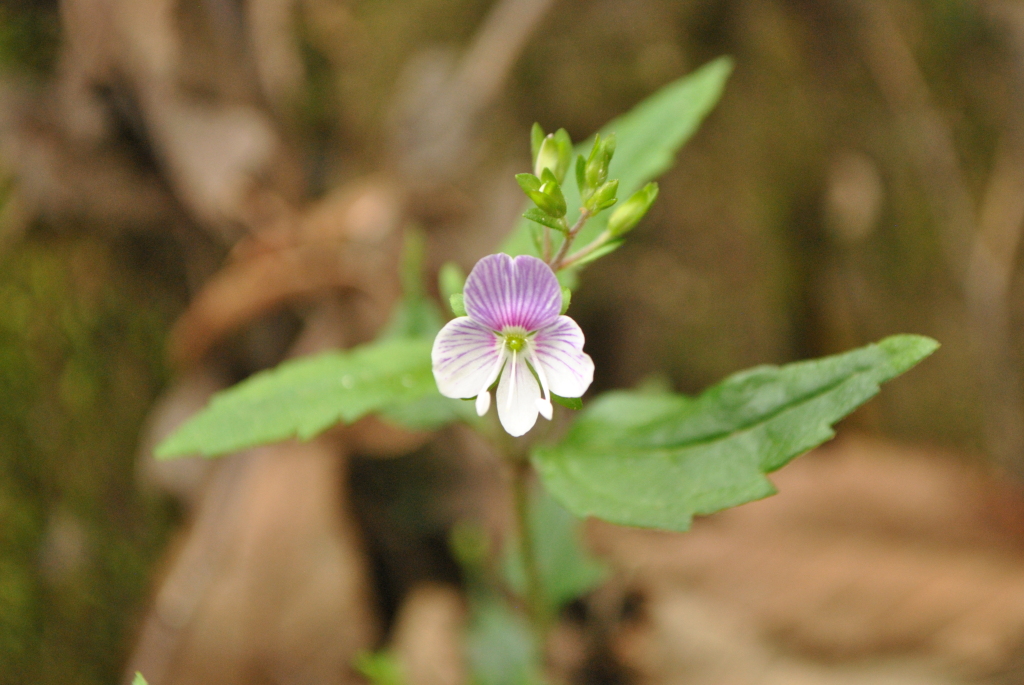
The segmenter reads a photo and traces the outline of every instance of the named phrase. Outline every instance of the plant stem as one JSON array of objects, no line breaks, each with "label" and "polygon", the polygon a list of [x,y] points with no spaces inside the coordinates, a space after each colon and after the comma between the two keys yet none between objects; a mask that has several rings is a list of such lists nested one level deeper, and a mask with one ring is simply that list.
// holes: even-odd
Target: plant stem
[{"label": "plant stem", "polygon": [[569,230],[558,252],[555,256],[549,263],[553,271],[558,271],[562,266],[562,261],[565,257],[572,243],[591,215],[589,211],[584,208],[576,222]]},{"label": "plant stem", "polygon": [[576,263],[603,246],[611,239],[611,234],[605,230],[602,234],[588,245],[570,256],[562,260],[559,268],[566,268]]},{"label": "plant stem", "polygon": [[549,617],[546,610],[542,583],[533,544],[530,516],[529,482],[531,469],[528,460],[522,459],[513,463],[513,488],[520,549],[526,580],[526,602],[529,621],[539,649],[543,650],[549,627]]},{"label": "plant stem", "polygon": [[551,240],[551,229],[546,226],[543,229],[543,257],[545,261],[549,260],[551,256],[552,243]]}]

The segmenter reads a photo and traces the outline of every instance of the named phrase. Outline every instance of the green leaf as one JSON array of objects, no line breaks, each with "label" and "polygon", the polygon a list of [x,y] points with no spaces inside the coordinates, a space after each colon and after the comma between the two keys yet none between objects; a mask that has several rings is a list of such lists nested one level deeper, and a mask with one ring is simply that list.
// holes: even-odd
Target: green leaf
[{"label": "green leaf", "polygon": [[704,515],[774,494],[775,489],[765,475],[834,436],[831,425],[874,396],[882,383],[896,377],[930,355],[939,344],[924,336],[900,335],[843,354],[779,367],[763,366],[738,373],[694,399],[679,395],[613,391],[592,402],[559,444],[534,450],[533,461],[550,492],[579,517],[590,515],[619,524],[681,531],[689,529],[693,515]]},{"label": "green leaf", "polygon": [[[732,59],[723,56],[707,64],[689,75],[670,84],[645,100],[628,113],[604,126],[599,133],[602,137],[615,132],[619,141],[609,168],[609,178],[617,178],[620,182],[619,191],[622,196],[630,195],[671,167],[676,152],[692,135],[717,102],[732,68]],[[532,254],[529,222],[523,220],[502,246],[501,251],[511,255]],[[566,182],[562,188],[568,208],[567,222],[572,225],[576,220],[581,202],[578,181],[576,187]],[[606,213],[590,220],[577,239],[577,244],[587,244],[605,229],[608,217]],[[593,146],[594,137],[576,146],[575,152],[586,155]],[[581,176],[584,169],[577,167],[577,177]]]},{"label": "green leaf", "polygon": [[573,410],[581,410],[583,406],[581,398],[568,398],[556,395],[551,392],[551,397],[552,401]]},{"label": "green leaf", "polygon": [[460,266],[453,262],[449,261],[444,263],[441,267],[438,274],[438,286],[441,297],[444,301],[448,301],[453,294],[461,294],[464,288],[466,275]]},{"label": "green leaf", "polygon": [[157,458],[166,458],[198,453],[213,456],[295,437],[306,441],[339,421],[352,422],[368,413],[394,407],[438,394],[431,368],[431,338],[393,338],[342,351],[334,351],[286,362],[275,368],[258,374],[214,396],[208,407],[187,422],[156,449]]},{"label": "green leaf", "polygon": [[527,193],[539,190],[542,184],[540,179],[531,173],[520,173],[515,176],[517,182],[523,191]]},{"label": "green leaf", "polygon": [[463,293],[460,292],[450,295],[449,300],[449,306],[453,314],[457,317],[466,316],[467,314],[465,306]]},{"label": "green leaf", "polygon": [[377,652],[363,652],[357,655],[353,663],[354,668],[373,685],[404,685],[405,679],[401,667],[394,655],[385,649]]},{"label": "green leaf", "polygon": [[[580,521],[564,508],[541,486],[531,492],[529,516],[533,548],[546,607],[550,615],[555,615],[563,606],[588,593],[607,578],[608,567],[592,557],[582,545],[580,539]],[[510,587],[523,597],[526,589],[526,576],[518,541],[512,539],[508,547],[504,565],[505,575]]]},{"label": "green leaf", "polygon": [[548,214],[536,206],[527,210],[522,216],[529,220],[554,229],[564,233],[566,229],[562,224],[560,220]]},{"label": "green leaf", "polygon": [[381,417],[404,428],[415,430],[436,430],[450,423],[460,421],[472,425],[480,422],[480,417],[477,416],[472,402],[444,397],[438,393],[432,393],[413,401],[400,403],[382,410]]},{"label": "green leaf", "polygon": [[391,318],[380,337],[380,340],[398,338],[433,338],[441,328],[444,320],[436,303],[431,299],[421,296],[405,298],[398,303]]},{"label": "green leaf", "polygon": [[465,648],[468,665],[472,676],[471,681],[472,685],[535,685],[541,682],[539,671],[539,652],[524,617],[511,609],[503,599],[493,593],[475,593],[470,596],[471,620],[467,631]]},{"label": "green leaf", "polygon": [[136,672],[133,681],[132,685],[148,685],[148,683],[140,672]]},{"label": "green leaf", "polygon": [[435,302],[425,296],[422,278],[422,267],[426,250],[425,237],[421,230],[407,230],[405,236],[400,265],[400,273],[403,291],[403,297],[396,307],[389,322],[380,336],[381,339],[404,337],[408,338],[423,337],[433,338],[443,325],[443,319],[439,308]]}]

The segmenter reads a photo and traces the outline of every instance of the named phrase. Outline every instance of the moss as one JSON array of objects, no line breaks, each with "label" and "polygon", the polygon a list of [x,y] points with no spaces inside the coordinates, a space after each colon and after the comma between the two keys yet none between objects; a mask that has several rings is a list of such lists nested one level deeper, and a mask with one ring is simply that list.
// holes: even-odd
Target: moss
[{"label": "moss", "polygon": [[37,76],[44,76],[53,72],[56,63],[60,41],[60,26],[56,2],[29,2],[25,0],[13,0],[0,7],[0,70],[24,72]]},{"label": "moss", "polygon": [[134,477],[135,441],[148,405],[164,379],[162,352],[164,334],[176,304],[160,293],[141,289],[146,277],[127,268],[115,249],[89,239],[33,240],[6,257],[0,267],[0,521],[0,661],[0,683],[115,683],[128,650],[132,627],[149,583],[148,570],[160,551],[173,517],[166,501],[140,493]]}]

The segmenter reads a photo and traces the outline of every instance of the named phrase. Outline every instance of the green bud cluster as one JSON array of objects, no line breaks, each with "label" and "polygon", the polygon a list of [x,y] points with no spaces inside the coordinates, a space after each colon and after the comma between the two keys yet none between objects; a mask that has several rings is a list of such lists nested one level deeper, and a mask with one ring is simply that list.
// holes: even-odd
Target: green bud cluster
[{"label": "green bud cluster", "polygon": [[[567,218],[568,207],[561,186],[571,165],[573,146],[569,135],[563,128],[547,135],[538,124],[534,124],[531,133],[533,172],[518,174],[515,179],[534,206],[522,215],[534,223],[532,235],[538,252],[555,270],[580,266],[608,254],[622,244],[624,235],[637,225],[650,208],[658,193],[657,184],[651,183],[635,193],[615,210],[609,219],[608,228],[587,246],[572,254],[567,253],[586,221],[618,203],[619,179],[609,178],[609,167],[616,149],[616,135],[596,135],[588,155],[577,155],[575,162],[575,180],[579,191],[581,204],[579,217],[571,227]],[[560,244],[554,242],[546,229],[552,229],[561,234]]]}]

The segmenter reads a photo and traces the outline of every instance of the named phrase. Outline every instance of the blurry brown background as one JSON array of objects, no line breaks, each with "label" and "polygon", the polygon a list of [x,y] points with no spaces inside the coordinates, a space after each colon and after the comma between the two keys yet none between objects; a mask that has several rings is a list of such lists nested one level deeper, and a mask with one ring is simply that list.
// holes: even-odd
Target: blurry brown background
[{"label": "blurry brown background", "polygon": [[393,264],[403,228],[426,230],[430,275],[449,258],[467,267],[500,242],[522,206],[511,174],[529,167],[528,126],[563,127],[578,141],[658,88],[722,54],[737,64],[721,103],[663,180],[658,204],[623,249],[586,271],[572,304],[598,368],[595,392],[653,379],[693,393],[739,368],[832,353],[898,332],[927,333],[944,344],[938,353],[844,423],[837,444],[779,473],[781,496],[703,521],[688,538],[590,526],[591,542],[621,569],[611,583],[565,616],[549,655],[557,681],[616,683],[939,683],[1024,681],[1024,513],[1017,492],[1024,467],[1021,380],[1024,285],[1016,259],[1024,214],[1024,4],[1001,0],[2,0],[0,24],[0,684],[112,683],[138,666],[152,683],[355,683],[348,664],[359,650],[390,644],[403,656],[413,685],[456,685],[465,680],[452,642],[463,613],[443,539],[452,520],[473,515],[501,527],[500,475],[479,445],[457,430],[429,439],[368,422],[302,446],[286,445],[218,461],[153,466],[149,447],[215,390],[292,355],[370,339],[397,295]]}]

